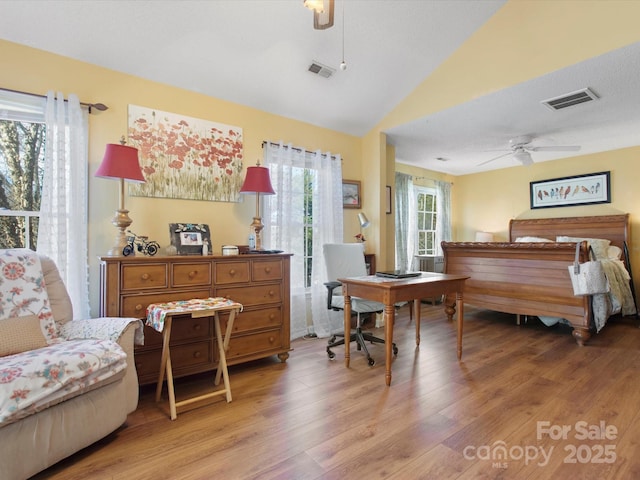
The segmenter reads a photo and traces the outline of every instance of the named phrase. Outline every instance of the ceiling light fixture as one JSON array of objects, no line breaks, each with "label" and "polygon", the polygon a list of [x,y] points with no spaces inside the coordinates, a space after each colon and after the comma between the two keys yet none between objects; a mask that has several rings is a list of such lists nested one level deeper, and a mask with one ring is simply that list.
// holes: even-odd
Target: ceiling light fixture
[{"label": "ceiling light fixture", "polygon": [[304,6],[312,10],[314,15],[314,29],[321,30],[327,29],[333,26],[334,22],[334,0],[303,0]]},{"label": "ceiling light fixture", "polygon": [[524,166],[528,166],[533,164],[533,161],[531,156],[529,152],[528,152],[522,148],[519,148],[514,152],[513,157],[518,161]]}]

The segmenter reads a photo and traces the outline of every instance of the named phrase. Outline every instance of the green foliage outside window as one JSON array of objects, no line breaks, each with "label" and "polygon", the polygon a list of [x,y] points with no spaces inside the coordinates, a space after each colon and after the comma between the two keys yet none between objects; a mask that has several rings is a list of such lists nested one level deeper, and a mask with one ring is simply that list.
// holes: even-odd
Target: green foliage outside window
[{"label": "green foliage outside window", "polygon": [[417,196],[417,231],[418,235],[417,242],[417,247],[418,255],[434,255],[436,251],[436,227],[437,223],[436,200],[435,194],[429,193],[426,191],[418,191]]},{"label": "green foliage outside window", "polygon": [[[45,124],[0,120],[0,248],[13,248],[28,247],[34,249],[37,243],[38,221],[37,213],[40,209],[41,195],[44,166]],[[29,245],[26,245],[26,232],[29,232]],[[30,216],[27,212],[36,212],[34,216]]]}]

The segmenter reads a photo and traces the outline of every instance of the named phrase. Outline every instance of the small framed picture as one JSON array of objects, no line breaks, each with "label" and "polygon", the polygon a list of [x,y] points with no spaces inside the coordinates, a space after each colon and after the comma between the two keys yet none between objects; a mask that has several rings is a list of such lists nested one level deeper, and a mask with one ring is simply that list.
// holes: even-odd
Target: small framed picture
[{"label": "small framed picture", "polygon": [[183,223],[169,223],[171,245],[175,247],[178,255],[201,255],[211,253],[211,242],[209,226],[205,224]]},{"label": "small framed picture", "polygon": [[344,180],[343,178],[342,184],[343,204],[343,208],[361,208],[361,182],[354,180]]}]

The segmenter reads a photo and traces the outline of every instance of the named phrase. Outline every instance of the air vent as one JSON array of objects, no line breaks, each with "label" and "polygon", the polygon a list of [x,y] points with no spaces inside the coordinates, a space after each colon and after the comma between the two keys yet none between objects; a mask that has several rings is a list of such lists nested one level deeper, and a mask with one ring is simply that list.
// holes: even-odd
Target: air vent
[{"label": "air vent", "polygon": [[596,94],[588,88],[583,89],[550,99],[542,101],[542,104],[553,110],[559,110],[579,104],[599,99]]},{"label": "air vent", "polygon": [[309,66],[308,71],[309,71],[322,77],[327,78],[331,77],[335,72],[336,70],[332,68],[322,64],[316,61],[312,61],[314,62]]}]

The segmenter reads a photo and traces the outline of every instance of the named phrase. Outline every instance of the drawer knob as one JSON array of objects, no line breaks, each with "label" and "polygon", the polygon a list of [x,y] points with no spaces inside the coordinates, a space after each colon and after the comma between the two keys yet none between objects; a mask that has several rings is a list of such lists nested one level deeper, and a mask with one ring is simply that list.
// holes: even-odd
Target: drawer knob
[{"label": "drawer knob", "polygon": [[189,272],[188,276],[190,277],[188,278],[193,278],[197,275],[197,271],[193,271]]},{"label": "drawer knob", "polygon": [[230,271],[229,269],[229,274],[230,276],[234,276],[236,273],[237,272],[233,269],[231,269]]},{"label": "drawer knob", "polygon": [[275,293],[273,290],[270,290],[268,294],[270,297],[274,297]]},{"label": "drawer knob", "polygon": [[271,336],[269,338],[269,342],[272,343],[274,343],[275,339],[275,337]]},{"label": "drawer knob", "polygon": [[264,269],[267,274],[271,273],[271,269],[272,271],[271,267],[265,267],[265,269]]},{"label": "drawer knob", "polygon": [[138,312],[142,310],[143,308],[142,304],[138,304],[135,306],[135,310]]},{"label": "drawer knob", "polygon": [[199,324],[195,324],[193,327],[194,330],[196,331],[200,331],[201,329],[201,325]]},{"label": "drawer knob", "polygon": [[275,313],[274,315],[273,313],[269,315],[269,319],[272,320],[276,319],[275,318]]},{"label": "drawer knob", "polygon": [[141,275],[141,279],[146,281],[147,279],[148,281],[150,277],[148,273],[145,273]]},{"label": "drawer knob", "polygon": [[202,355],[200,351],[196,351],[195,353],[194,351],[193,357],[197,359],[201,357]]}]

